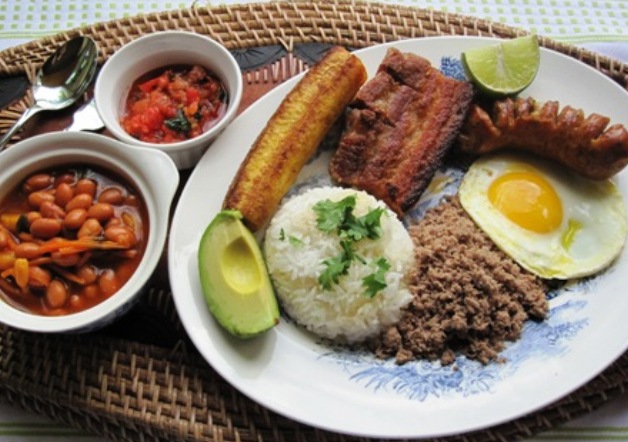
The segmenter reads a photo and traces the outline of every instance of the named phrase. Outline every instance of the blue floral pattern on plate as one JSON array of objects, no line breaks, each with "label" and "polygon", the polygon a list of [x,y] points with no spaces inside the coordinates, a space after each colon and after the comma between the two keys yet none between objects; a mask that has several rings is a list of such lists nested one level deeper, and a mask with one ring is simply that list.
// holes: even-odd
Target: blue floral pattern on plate
[{"label": "blue floral pattern on plate", "polygon": [[[588,319],[578,314],[587,304],[586,292],[590,292],[600,276],[565,283],[551,290],[547,295],[548,299],[558,301],[551,303],[547,320],[539,322],[527,321],[519,341],[509,344],[501,354],[507,363],[496,362],[485,365],[460,355],[452,366],[442,366],[439,362],[419,361],[398,365],[391,359],[383,360],[376,358],[371,352],[338,347],[323,352],[319,358],[341,366],[351,380],[376,393],[383,390],[392,391],[409,399],[422,401],[432,397],[446,397],[454,395],[468,396],[492,391],[495,385],[512,375],[528,361],[545,357],[559,357],[568,352],[572,341],[582,329],[588,325]],[[446,164],[437,171],[434,180],[438,185],[430,187],[404,220],[407,225],[415,223],[430,209],[438,205],[446,195],[451,195],[456,193],[468,164],[459,161],[459,164]],[[298,184],[293,187],[288,197],[301,192],[308,188],[323,186],[332,184],[326,169],[330,152],[319,152],[319,156],[304,169]]]},{"label": "blue floral pattern on plate", "polygon": [[[340,365],[350,380],[374,392],[391,391],[411,400],[423,401],[431,397],[449,397],[455,395],[468,396],[491,392],[497,384],[517,372],[526,362],[547,357],[560,357],[570,351],[570,344],[580,331],[588,325],[588,319],[578,314],[587,304],[586,294],[599,277],[569,282],[550,291],[547,296],[549,300],[555,299],[560,302],[552,303],[546,320],[538,322],[528,321],[525,325],[521,337],[517,342],[509,343],[501,354],[507,363],[493,362],[486,365],[459,355],[453,365],[443,366],[437,361],[420,360],[399,365],[392,359],[378,359],[369,351],[334,347],[332,350],[323,352],[319,359]],[[425,215],[426,211],[438,205],[445,196],[455,194],[470,163],[470,158],[455,158],[448,161],[437,171],[431,185],[413,209],[409,211],[404,221],[406,225],[414,224]],[[323,146],[309,163],[287,197],[300,193],[305,189],[333,184],[326,169],[332,151]],[[445,75],[459,79],[466,79],[460,59],[444,56],[441,60],[441,70]]]},{"label": "blue floral pattern on plate", "polygon": [[398,365],[392,360],[380,360],[365,351],[337,350],[323,354],[320,358],[329,360],[342,366],[344,371],[349,375],[349,379],[360,384],[376,393],[381,390],[393,391],[411,400],[423,401],[430,397],[445,397],[455,395],[469,396],[482,393],[490,393],[495,385],[521,368],[526,361],[550,356],[557,357],[569,351],[569,344],[575,338],[579,331],[588,325],[588,319],[576,315],[586,304],[586,300],[581,298],[571,300],[551,308],[548,319],[541,322],[527,321],[520,340],[508,346],[501,354],[508,363],[490,363],[485,365],[458,355],[454,366],[443,366],[439,363],[424,360]]}]

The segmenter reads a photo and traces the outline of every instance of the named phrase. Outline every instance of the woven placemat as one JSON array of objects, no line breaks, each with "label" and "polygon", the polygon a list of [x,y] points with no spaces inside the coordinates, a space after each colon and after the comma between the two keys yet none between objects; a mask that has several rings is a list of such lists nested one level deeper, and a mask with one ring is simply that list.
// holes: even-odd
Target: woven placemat
[{"label": "woven placemat", "polygon": [[[0,326],[0,394],[11,403],[80,429],[119,441],[356,441],[365,439],[339,435],[300,424],[259,406],[225,382],[205,361],[190,342],[179,320],[169,290],[164,259],[150,284],[151,288],[132,311],[118,322],[98,332],[81,335],[40,335]],[[0,76],[29,76],[60,43],[78,34],[91,36],[99,45],[101,62],[126,43],[143,34],[168,29],[190,30],[214,37],[247,62],[245,107],[273,87],[306,67],[317,45],[341,44],[352,49],[400,39],[441,35],[487,35],[507,38],[522,35],[524,31],[478,19],[416,8],[337,0],[321,2],[284,2],[213,7],[198,7],[113,21],[70,31],[0,52]],[[446,442],[513,441],[553,428],[594,409],[625,392],[628,381],[628,352],[594,379],[570,395],[543,409],[508,423],[474,433],[433,440]],[[548,39],[541,39],[541,45],[583,61],[626,87],[628,67],[618,61]],[[0,112],[0,129],[14,121],[30,100],[27,95]],[[266,49],[263,59],[250,60],[260,47]]]}]

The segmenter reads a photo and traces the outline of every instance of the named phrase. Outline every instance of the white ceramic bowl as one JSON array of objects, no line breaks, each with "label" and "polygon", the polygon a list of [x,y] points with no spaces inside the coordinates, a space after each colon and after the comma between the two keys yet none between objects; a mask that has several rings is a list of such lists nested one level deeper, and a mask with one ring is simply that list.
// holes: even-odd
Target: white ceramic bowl
[{"label": "white ceramic bowl", "polygon": [[[212,141],[229,123],[235,116],[241,100],[243,88],[242,75],[236,60],[225,47],[208,37],[190,32],[178,31],[164,31],[141,37],[124,46],[106,61],[98,76],[95,87],[95,94],[97,109],[107,128],[115,137],[124,142],[160,150],[166,152],[175,162],[179,169],[193,168]],[[155,69],[176,64],[188,65],[195,64],[204,67],[221,79],[227,90],[229,100],[227,109],[220,121],[202,135],[185,141],[166,144],[147,143],[136,139],[123,130],[119,122],[120,118],[123,114],[126,100],[133,83],[141,76]]]},{"label": "white ceramic bowl", "polygon": [[179,173],[173,161],[161,151],[128,145],[102,135],[83,133],[60,132],[36,136],[22,141],[0,154],[0,201],[31,173],[57,166],[73,164],[93,165],[113,172],[134,186],[144,200],[148,214],[149,230],[145,251],[138,267],[129,280],[113,295],[99,304],[80,312],[62,316],[42,316],[19,310],[0,300],[0,322],[16,328],[38,332],[83,332],[99,328],[115,320],[130,309],[153,272],[162,254],[168,230],[170,208],[179,180]]}]

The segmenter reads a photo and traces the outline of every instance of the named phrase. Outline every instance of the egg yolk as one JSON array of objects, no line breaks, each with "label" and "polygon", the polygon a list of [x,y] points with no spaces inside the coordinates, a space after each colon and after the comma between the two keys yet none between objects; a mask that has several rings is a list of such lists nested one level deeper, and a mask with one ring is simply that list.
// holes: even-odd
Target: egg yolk
[{"label": "egg yolk", "polygon": [[539,233],[548,233],[559,227],[562,221],[563,213],[561,201],[556,192],[549,182],[541,176],[533,172],[527,171],[518,171],[504,174],[500,176],[491,183],[488,192],[489,201],[507,218],[521,227]]}]

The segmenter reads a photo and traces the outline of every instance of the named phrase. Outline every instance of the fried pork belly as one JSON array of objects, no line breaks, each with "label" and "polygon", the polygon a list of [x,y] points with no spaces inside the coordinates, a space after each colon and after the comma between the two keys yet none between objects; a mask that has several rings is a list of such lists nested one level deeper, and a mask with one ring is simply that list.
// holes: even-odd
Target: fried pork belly
[{"label": "fried pork belly", "polygon": [[478,154],[482,154],[509,148],[531,152],[558,162],[587,178],[599,180],[609,178],[624,168],[628,162],[628,132],[623,125],[617,124],[609,126],[609,118],[593,113],[586,117],[582,110],[566,106],[561,109],[557,101],[538,102],[531,98],[506,98],[492,103],[492,109],[488,110],[478,104],[473,105],[459,137],[459,144],[462,151]]},{"label": "fried pork belly", "polygon": [[364,190],[387,203],[397,214],[402,215],[416,203],[433,176],[443,157],[458,135],[473,96],[473,89],[469,83],[446,77],[431,65],[429,61],[419,56],[390,48],[374,76],[361,88],[347,111],[345,127],[337,149],[330,163],[330,174],[338,183]]}]

